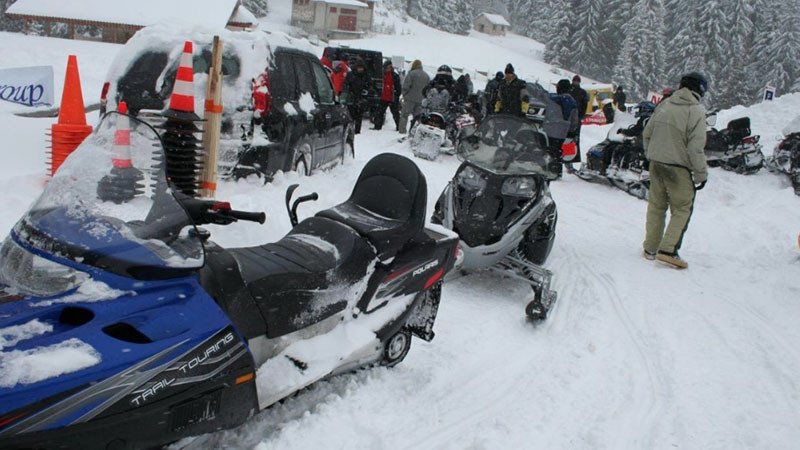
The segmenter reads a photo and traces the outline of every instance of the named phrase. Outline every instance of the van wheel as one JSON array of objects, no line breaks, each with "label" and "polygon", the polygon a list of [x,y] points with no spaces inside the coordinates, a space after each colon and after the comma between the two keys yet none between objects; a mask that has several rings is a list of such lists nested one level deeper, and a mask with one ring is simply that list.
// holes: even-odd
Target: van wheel
[{"label": "van wheel", "polygon": [[305,157],[301,156],[295,163],[294,171],[301,177],[309,176],[310,174],[309,166],[306,164]]}]

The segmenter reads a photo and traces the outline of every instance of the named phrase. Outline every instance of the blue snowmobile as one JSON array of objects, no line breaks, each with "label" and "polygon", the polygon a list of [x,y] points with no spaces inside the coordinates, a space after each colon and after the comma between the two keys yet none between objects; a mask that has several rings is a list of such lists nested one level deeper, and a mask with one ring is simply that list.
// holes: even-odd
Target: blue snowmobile
[{"label": "blue snowmobile", "polygon": [[[458,238],[447,230],[425,227],[426,180],[412,160],[393,154],[379,154],[365,166],[348,201],[297,223],[297,205],[316,198],[316,194],[298,198],[290,208],[293,187],[286,196],[293,229],[278,242],[247,248],[222,248],[212,242],[202,224],[228,225],[241,220],[264,222],[264,214],[233,210],[228,203],[195,199],[181,194],[171,184],[162,140],[151,126],[125,115],[110,112],[63,166],[0,247],[0,449],[134,449],[158,447],[185,437],[237,426],[259,411],[319,380],[368,366],[398,364],[409,351],[412,335],[431,341],[444,275],[453,268]],[[130,136],[119,134],[130,120]]]}]

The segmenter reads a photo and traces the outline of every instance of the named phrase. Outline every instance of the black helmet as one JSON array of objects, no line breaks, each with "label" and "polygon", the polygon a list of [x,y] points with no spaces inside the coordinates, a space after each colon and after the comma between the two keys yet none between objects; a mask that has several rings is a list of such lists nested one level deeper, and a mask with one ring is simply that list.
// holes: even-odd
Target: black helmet
[{"label": "black helmet", "polygon": [[450,67],[446,65],[441,65],[437,70],[437,75],[452,75],[452,71]]},{"label": "black helmet", "polygon": [[708,82],[705,76],[698,72],[691,72],[684,75],[683,76],[680,81],[680,86],[681,88],[685,87],[696,93],[702,97],[708,90]]},{"label": "black helmet", "polygon": [[566,93],[570,91],[572,85],[570,81],[566,79],[562,79],[560,80],[559,80],[556,86],[556,91],[559,95],[560,94]]},{"label": "black helmet", "polygon": [[495,79],[498,80],[502,80],[504,77],[504,73],[500,71],[498,71],[495,75]]},{"label": "black helmet", "polygon": [[637,105],[637,112],[635,113],[635,117],[641,117],[643,116],[648,117],[652,115],[655,110],[656,106],[653,102],[647,101],[643,101]]}]

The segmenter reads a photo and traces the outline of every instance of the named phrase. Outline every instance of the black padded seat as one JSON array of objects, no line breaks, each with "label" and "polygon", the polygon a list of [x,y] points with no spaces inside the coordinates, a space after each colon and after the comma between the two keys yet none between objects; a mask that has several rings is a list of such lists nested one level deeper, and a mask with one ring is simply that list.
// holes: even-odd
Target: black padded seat
[{"label": "black padded seat", "polygon": [[328,218],[347,225],[369,240],[377,250],[379,258],[383,260],[393,257],[404,244],[422,232],[426,215],[427,190],[425,177],[413,161],[408,158],[392,153],[383,153],[370,160],[361,172],[350,198],[345,202],[335,207],[319,212],[316,217]]},{"label": "black padded seat", "polygon": [[366,276],[369,266],[375,259],[375,252],[368,243],[351,228],[334,220],[318,217],[313,217],[303,221],[278,242],[255,247],[232,249],[228,252],[235,260],[247,288],[264,318],[267,336],[273,338],[293,332],[318,322],[342,310],[354,294],[352,285]]}]

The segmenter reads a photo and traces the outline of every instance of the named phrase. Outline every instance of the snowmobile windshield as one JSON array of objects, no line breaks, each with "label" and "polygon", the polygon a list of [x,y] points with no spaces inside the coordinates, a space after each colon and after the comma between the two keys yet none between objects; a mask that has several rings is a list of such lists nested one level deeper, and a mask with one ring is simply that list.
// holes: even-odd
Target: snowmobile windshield
[{"label": "snowmobile windshield", "polygon": [[487,171],[501,175],[540,175],[551,178],[554,174],[549,170],[554,159],[547,148],[547,138],[535,122],[514,116],[492,115],[482,121],[473,135],[461,141],[458,148],[458,154],[459,158]]},{"label": "snowmobile windshield", "polygon": [[[204,257],[202,243],[187,212],[177,199],[171,184],[166,181],[163,145],[159,135],[150,125],[125,115],[113,112],[106,115],[96,129],[62,164],[33,206],[17,224],[9,238],[32,250],[96,267],[118,274],[139,279],[166,278],[183,275],[203,265]],[[3,259],[0,264],[8,264],[12,261]]]}]

